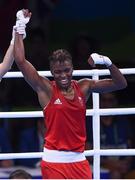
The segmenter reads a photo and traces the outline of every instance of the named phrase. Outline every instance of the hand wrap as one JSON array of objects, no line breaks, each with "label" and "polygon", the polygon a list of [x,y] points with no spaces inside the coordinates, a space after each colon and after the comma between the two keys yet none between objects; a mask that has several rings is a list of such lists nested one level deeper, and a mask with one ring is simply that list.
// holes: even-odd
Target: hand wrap
[{"label": "hand wrap", "polygon": [[16,21],[16,30],[18,33],[23,35],[23,39],[26,38],[26,30],[25,32],[26,24],[29,22],[30,18],[31,17],[25,17],[24,14],[23,10],[19,10],[16,15],[17,20]]},{"label": "hand wrap", "polygon": [[112,61],[106,56],[100,55],[96,53],[92,53],[94,54],[91,54],[91,56],[94,62],[94,64],[98,64],[105,65],[108,67],[112,65]]}]

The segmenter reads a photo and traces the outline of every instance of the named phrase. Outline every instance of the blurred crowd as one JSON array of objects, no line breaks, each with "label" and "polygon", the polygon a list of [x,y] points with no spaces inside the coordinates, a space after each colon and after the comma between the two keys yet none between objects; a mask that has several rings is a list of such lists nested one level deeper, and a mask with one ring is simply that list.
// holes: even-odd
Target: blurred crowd
[{"label": "blurred crowd", "polygon": [[[53,11],[58,5],[60,0],[36,0],[31,3],[32,0],[28,2],[25,0],[20,1],[16,0],[0,0],[0,16],[5,18],[0,18],[0,24],[4,24],[0,31],[0,59],[2,59],[10,38],[12,27],[15,21],[14,19],[16,11],[19,9],[28,7],[33,13],[32,20],[27,32],[27,37],[25,41],[27,57],[37,70],[41,71],[49,69],[49,64],[48,57],[50,52],[49,45],[51,37],[50,30],[50,23],[52,23]],[[42,118],[8,119],[4,119],[0,118],[0,153],[23,152],[38,152],[42,151],[44,141],[43,136],[45,129]],[[112,148],[134,148],[135,146],[134,136],[135,128],[134,116],[129,115],[127,116],[107,116],[101,118],[101,148],[105,149]],[[41,110],[39,104],[37,104],[37,96],[26,83],[23,79],[4,79],[4,77],[0,85],[0,106],[1,112],[8,111]],[[102,42],[95,38],[90,36],[87,31],[85,32],[77,32],[71,42],[67,42],[67,47],[71,53],[73,58],[74,69],[90,69],[87,60],[90,54],[94,52],[100,52],[101,50]],[[134,173],[129,173],[135,169],[135,162],[133,157],[106,157],[101,159],[101,166],[110,170],[110,177],[118,179],[121,178],[126,178],[135,177]],[[132,94],[135,87],[131,81],[127,89],[121,91],[116,94],[104,94],[101,98],[101,108],[126,107],[130,105],[134,105]],[[15,160],[0,160],[0,167],[6,167],[22,165],[23,166],[35,167],[39,165],[39,159],[19,159]],[[86,117],[87,133],[87,138],[86,149],[92,149],[93,145],[92,130],[92,122],[91,117]],[[18,71],[15,63],[11,71]],[[91,108],[88,102],[87,108]],[[93,158],[89,158],[90,163]],[[120,64],[121,68],[122,64]]]}]

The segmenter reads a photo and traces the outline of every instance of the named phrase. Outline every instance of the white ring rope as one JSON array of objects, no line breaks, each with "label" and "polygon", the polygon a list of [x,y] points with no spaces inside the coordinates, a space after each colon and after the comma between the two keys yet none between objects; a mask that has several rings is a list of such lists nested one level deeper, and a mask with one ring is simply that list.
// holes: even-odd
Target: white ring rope
[{"label": "white ring rope", "polygon": [[[109,109],[103,109],[97,110],[99,109],[95,110],[87,109],[86,114],[88,116],[93,116],[95,113],[103,116],[114,115],[118,115],[135,114],[135,108],[111,108]],[[0,118],[31,118],[35,117],[33,118],[43,117],[43,112],[41,111],[26,111],[24,112],[0,112]]]},{"label": "white ring rope", "polygon": [[[126,108],[100,109],[99,104],[99,97],[98,93],[93,93],[93,109],[87,109],[86,114],[88,116],[93,116],[93,120],[94,124],[93,129],[94,145],[94,149],[92,150],[88,150],[84,152],[86,156],[94,156],[94,170],[93,168],[94,179],[100,179],[100,156],[110,156],[108,155],[115,156],[117,155],[122,156],[126,155],[129,156],[135,156],[135,149],[107,149],[104,150],[100,149],[100,128],[99,130],[100,124],[100,116],[105,115],[103,116],[110,115],[116,115],[135,114],[135,107],[131,108]],[[30,118],[35,117],[33,118],[39,117],[43,117],[43,112],[41,111],[27,111],[23,112],[0,112],[0,118]],[[0,154],[0,159],[15,159],[24,158],[22,159],[29,158],[41,158],[43,154],[43,152],[31,152],[29,153],[6,153]],[[101,76],[110,75],[110,74],[109,70],[101,70],[96,69],[92,70],[74,70],[73,75],[74,76],[92,76],[92,78],[97,79]],[[7,72],[4,78],[23,78],[23,74],[20,72]],[[135,74],[135,68],[128,68],[124,69],[120,69],[121,72],[128,75]],[[50,77],[52,76],[50,71],[38,71],[40,75]]]},{"label": "white ring rope", "polygon": [[[108,155],[115,156],[117,155],[122,156],[135,156],[135,149],[121,149],[123,150],[119,149],[106,149],[104,150],[99,150],[101,151],[95,150],[87,150],[84,152],[85,156],[92,156],[96,154],[100,154],[102,156],[110,156]],[[22,158],[20,159],[35,158],[42,158],[43,154],[43,152],[33,152],[27,153],[23,152],[25,153],[4,153],[0,154],[0,158],[1,160],[6,159],[18,159]]]},{"label": "white ring rope", "polygon": [[[109,70],[103,70],[105,69],[101,70],[96,69],[94,70],[74,70],[73,75],[74,76],[91,76],[95,74],[99,75],[100,76],[110,75],[110,74]],[[23,76],[24,75],[20,72],[7,72],[4,76],[3,78],[22,78]],[[124,74],[135,74],[135,68],[128,68],[124,69],[120,69],[120,71]],[[38,71],[40,75],[45,76],[51,77],[52,76],[50,71]]]}]

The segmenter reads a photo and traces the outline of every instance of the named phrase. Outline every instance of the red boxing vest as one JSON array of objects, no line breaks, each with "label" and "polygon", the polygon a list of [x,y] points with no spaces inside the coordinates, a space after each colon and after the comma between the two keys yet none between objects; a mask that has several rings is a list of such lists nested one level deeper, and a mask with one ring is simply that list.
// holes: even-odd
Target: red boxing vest
[{"label": "red boxing vest", "polygon": [[86,109],[85,100],[83,94],[82,94],[78,85],[76,81],[72,80],[72,85],[73,87],[75,92],[73,100],[70,100],[64,97],[64,95],[62,94],[54,81],[52,81],[53,91],[53,96],[50,101],[48,105],[43,110],[44,114],[46,127],[45,142],[45,146],[47,149],[56,150],[61,150],[79,152],[83,152],[85,147],[86,133],[85,121],[86,113]]}]

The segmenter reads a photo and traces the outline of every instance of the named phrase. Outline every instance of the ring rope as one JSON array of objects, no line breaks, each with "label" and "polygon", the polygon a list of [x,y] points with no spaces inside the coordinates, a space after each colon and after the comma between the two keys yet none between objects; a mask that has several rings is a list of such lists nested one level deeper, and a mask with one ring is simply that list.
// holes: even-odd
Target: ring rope
[{"label": "ring rope", "polygon": [[[91,76],[95,74],[99,75],[100,76],[110,75],[110,74],[109,70],[103,69],[101,70],[95,69],[93,70],[74,70],[73,75],[74,76]],[[20,72],[8,72],[2,77],[5,78],[22,78],[23,76],[24,75]],[[135,74],[135,68],[126,68],[124,69],[120,69],[120,71],[124,74]],[[52,76],[50,71],[49,71],[38,71],[39,74],[43,76],[53,77]]]},{"label": "ring rope", "polygon": [[[88,116],[92,116],[96,113],[97,114],[106,116],[111,115],[120,115],[131,114],[135,114],[135,108],[111,108],[107,109],[101,109],[97,110],[99,109],[94,110],[88,109],[86,111],[86,115]],[[41,111],[26,111],[24,112],[0,112],[0,118],[30,118],[35,117],[33,118],[43,117],[43,112]]]},{"label": "ring rope", "polygon": [[[135,156],[135,149],[121,149],[123,150],[119,149],[107,149],[103,150],[88,150],[84,151],[85,156],[92,156],[96,154],[100,154],[102,156],[110,156],[108,155],[115,156],[117,155],[122,156]],[[35,158],[42,158],[43,154],[43,152],[31,152],[29,153],[4,153],[0,154],[0,158],[1,160],[8,159],[18,159],[22,158],[20,159]]]}]

